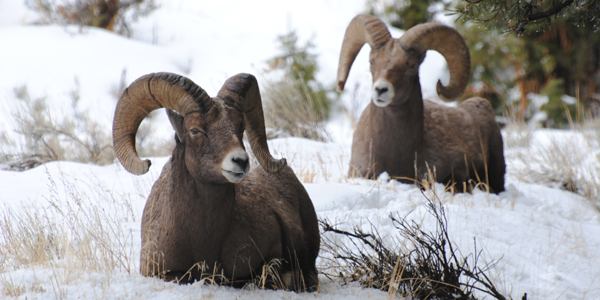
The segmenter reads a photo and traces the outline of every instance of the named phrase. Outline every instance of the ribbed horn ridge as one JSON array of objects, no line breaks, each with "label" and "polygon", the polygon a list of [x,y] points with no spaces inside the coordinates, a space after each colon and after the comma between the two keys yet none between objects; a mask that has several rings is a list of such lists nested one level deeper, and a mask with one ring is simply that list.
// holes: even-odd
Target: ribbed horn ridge
[{"label": "ribbed horn ridge", "polygon": [[400,46],[406,50],[411,49],[422,53],[428,50],[435,50],[442,54],[447,62],[450,73],[450,82],[447,86],[443,86],[439,80],[437,84],[437,91],[440,97],[446,101],[451,101],[461,96],[465,89],[469,81],[471,70],[469,50],[462,36],[453,28],[440,24],[428,23],[417,25],[409,29],[399,40]]},{"label": "ribbed horn ridge", "polygon": [[360,14],[353,18],[346,30],[343,41],[339,60],[337,78],[337,88],[340,92],[343,90],[351,67],[356,57],[365,43],[369,44],[373,50],[379,49],[389,41],[391,37],[386,25],[378,18],[370,15]]},{"label": "ribbed horn ridge", "polygon": [[217,97],[222,99],[229,106],[234,107],[243,112],[247,135],[253,152],[261,165],[264,169],[271,173],[276,173],[287,164],[286,158],[278,159],[273,158],[269,150],[265,131],[264,116],[258,83],[256,79],[252,74],[240,73],[228,79],[219,92]]},{"label": "ribbed horn ridge", "polygon": [[205,91],[188,78],[173,73],[152,73],[143,76],[134,81],[122,94],[116,106],[113,124],[113,144],[117,158],[126,169],[133,174],[140,175],[148,171],[151,164],[150,160],[141,161],[135,148],[135,138],[139,125],[150,112],[156,109],[164,107],[176,111],[183,116],[195,111],[206,112],[212,105],[212,101]]}]

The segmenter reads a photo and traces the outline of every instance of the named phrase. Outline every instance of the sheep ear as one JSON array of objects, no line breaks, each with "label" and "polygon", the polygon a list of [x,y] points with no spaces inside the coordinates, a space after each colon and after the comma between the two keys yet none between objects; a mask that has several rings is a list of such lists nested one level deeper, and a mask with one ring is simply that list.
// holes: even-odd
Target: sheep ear
[{"label": "sheep ear", "polygon": [[183,123],[184,118],[176,112],[170,109],[166,109],[167,115],[171,124],[173,128],[176,132],[177,138],[180,142],[182,142],[184,137],[185,137],[186,130],[184,126],[184,121]]}]

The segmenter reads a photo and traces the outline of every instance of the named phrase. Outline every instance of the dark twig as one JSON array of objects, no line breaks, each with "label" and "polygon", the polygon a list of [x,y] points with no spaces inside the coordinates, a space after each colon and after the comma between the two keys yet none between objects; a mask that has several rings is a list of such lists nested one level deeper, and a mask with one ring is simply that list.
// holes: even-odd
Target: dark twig
[{"label": "dark twig", "polygon": [[574,0],[568,0],[561,2],[557,5],[553,5],[553,7],[545,11],[541,11],[539,12],[533,13],[533,6],[530,1],[526,6],[526,11],[523,17],[519,21],[518,25],[516,26],[515,31],[518,34],[522,34],[524,31],[526,26],[529,22],[550,17],[557,14],[560,11],[574,2]]},{"label": "dark twig", "polygon": [[[339,277],[346,281],[357,281],[366,287],[373,287],[404,296],[410,296],[414,299],[477,299],[472,295],[473,291],[479,291],[500,300],[507,300],[498,291],[487,274],[497,262],[493,261],[479,268],[482,250],[478,250],[475,238],[475,252],[465,257],[459,257],[460,252],[449,238],[445,209],[438,200],[432,200],[423,194],[428,200],[426,207],[437,223],[435,232],[424,232],[420,224],[403,217],[391,214],[390,219],[405,242],[412,242],[412,247],[399,251],[393,251],[384,241],[372,225],[372,233],[365,233],[359,228],[354,228],[352,232],[341,229],[336,225],[332,225],[326,220],[319,220],[324,234],[322,239],[324,251],[334,266],[329,269],[334,271],[326,275],[330,277]],[[348,238],[343,242],[333,240],[338,235]]]}]

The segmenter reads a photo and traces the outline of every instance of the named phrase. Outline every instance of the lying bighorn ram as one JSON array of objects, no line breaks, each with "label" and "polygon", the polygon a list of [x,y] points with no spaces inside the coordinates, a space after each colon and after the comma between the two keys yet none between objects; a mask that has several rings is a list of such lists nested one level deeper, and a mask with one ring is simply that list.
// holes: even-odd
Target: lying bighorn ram
[{"label": "lying bighorn ram", "polygon": [[[181,282],[188,282],[206,277],[199,265],[207,266],[209,275],[216,274],[235,286],[240,286],[261,275],[264,266],[272,261],[277,262],[279,276],[272,275],[270,283],[275,287],[299,291],[304,290],[314,291],[318,284],[315,262],[319,251],[320,239],[316,214],[312,203],[306,191],[284,159],[278,160],[272,157],[267,146],[261,100],[256,78],[249,74],[239,74],[228,79],[215,98],[210,98],[204,90],[187,78],[172,73],[155,73],[140,77],[126,89],[117,104],[113,126],[114,149],[120,162],[130,172],[138,175],[146,173],[151,165],[149,160],[141,161],[135,149],[135,135],[142,120],[153,110],[165,107],[175,132],[176,145],[171,158],[154,184],[143,212],[142,231],[141,273],[146,276],[158,276]],[[251,146],[261,166],[250,171],[249,159],[241,139],[245,129]]]},{"label": "lying bighorn ram", "polygon": [[441,98],[447,101],[457,98],[465,91],[470,75],[470,58],[468,48],[459,33],[450,27],[439,24],[420,24],[408,30],[398,39],[392,38],[385,24],[377,18],[369,15],[358,15],[350,23],[345,33],[340,56],[337,79],[338,90],[343,90],[350,68],[362,46],[367,43],[371,46],[370,61],[373,81],[372,90],[372,100],[361,115],[353,137],[349,175],[357,175],[372,178],[385,171],[391,176],[408,179],[421,178],[427,174],[428,167],[436,172],[436,181],[444,183],[458,183],[459,187],[470,179],[489,183],[489,187],[496,193],[504,191],[505,166],[502,137],[491,104],[483,98],[470,98],[454,108],[441,105],[422,99],[418,70],[427,50],[435,50],[442,54],[447,62],[451,77],[449,85],[444,87],[438,80],[437,91]]}]

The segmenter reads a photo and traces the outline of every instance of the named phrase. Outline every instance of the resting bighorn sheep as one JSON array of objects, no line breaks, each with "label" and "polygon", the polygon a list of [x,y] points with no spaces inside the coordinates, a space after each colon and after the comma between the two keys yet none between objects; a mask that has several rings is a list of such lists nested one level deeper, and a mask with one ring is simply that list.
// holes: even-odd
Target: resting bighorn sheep
[{"label": "resting bighorn sheep", "polygon": [[[314,291],[318,284],[315,262],[319,251],[320,239],[316,213],[308,194],[284,159],[278,160],[271,157],[266,140],[263,111],[256,77],[249,74],[239,74],[228,79],[214,99],[188,78],[169,73],[155,73],[140,77],[125,90],[117,104],[113,126],[114,149],[120,162],[129,172],[139,175],[146,173],[150,166],[150,160],[140,160],[135,148],[135,135],[142,120],[153,110],[165,107],[175,132],[176,145],[169,162],[164,166],[161,175],[154,184],[143,212],[142,227],[141,273],[146,276],[157,276],[183,283],[207,278],[200,265],[210,268],[206,272],[238,287],[261,275],[264,266],[277,267],[279,276],[271,275],[271,283],[274,287],[300,291],[305,290]],[[252,149],[261,166],[250,171],[249,159],[241,139],[245,129]]]},{"label": "resting bighorn sheep", "polygon": [[496,193],[504,191],[505,166],[502,137],[492,107],[488,101],[479,97],[467,99],[457,107],[448,107],[422,99],[418,70],[427,50],[436,50],[445,57],[451,76],[449,86],[444,86],[438,80],[437,91],[441,98],[447,101],[457,98],[464,92],[470,76],[470,58],[468,49],[463,39],[457,31],[450,27],[439,24],[420,24],[408,30],[398,39],[392,38],[385,24],[377,18],[369,15],[358,15],[348,25],[343,42],[339,62],[337,78],[338,90],[343,90],[350,68],[362,46],[367,43],[371,46],[370,61],[373,81],[372,90],[372,100],[361,115],[353,137],[349,175],[373,178],[385,171],[392,177],[404,178],[405,182],[426,176],[428,168],[436,173],[436,181],[444,183],[458,183],[459,187],[470,179],[489,183],[490,189]]}]

